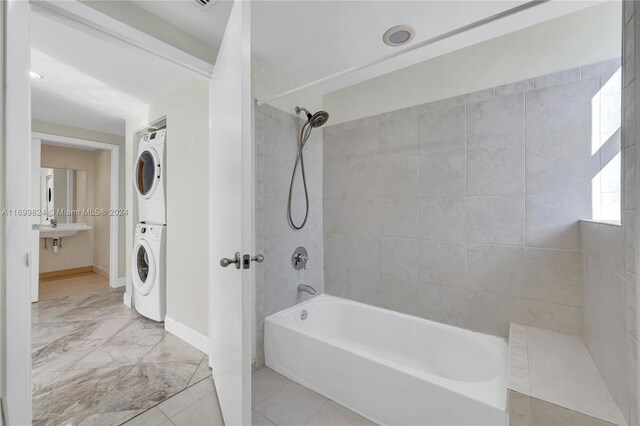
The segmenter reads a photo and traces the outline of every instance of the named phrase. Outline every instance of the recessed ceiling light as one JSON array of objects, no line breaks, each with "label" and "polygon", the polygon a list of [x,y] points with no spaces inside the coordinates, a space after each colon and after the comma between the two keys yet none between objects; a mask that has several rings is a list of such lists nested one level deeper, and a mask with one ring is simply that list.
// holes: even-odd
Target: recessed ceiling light
[{"label": "recessed ceiling light", "polygon": [[405,25],[399,25],[393,27],[389,29],[384,33],[383,38],[384,43],[390,46],[401,46],[411,41],[415,36],[415,30],[411,26]]},{"label": "recessed ceiling light", "polygon": [[43,79],[44,77],[44,76],[38,73],[31,71],[29,73],[31,78],[36,79]]}]

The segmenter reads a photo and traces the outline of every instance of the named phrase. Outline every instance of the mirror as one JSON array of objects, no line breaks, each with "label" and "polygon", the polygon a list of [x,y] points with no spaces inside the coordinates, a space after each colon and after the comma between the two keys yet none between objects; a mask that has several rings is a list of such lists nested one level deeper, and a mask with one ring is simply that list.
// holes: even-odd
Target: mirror
[{"label": "mirror", "polygon": [[86,217],[81,211],[86,208],[86,183],[87,178],[86,171],[82,170],[47,168],[41,168],[41,208],[43,212],[41,223],[50,223],[51,219],[56,219],[58,223],[65,223],[86,222]]}]

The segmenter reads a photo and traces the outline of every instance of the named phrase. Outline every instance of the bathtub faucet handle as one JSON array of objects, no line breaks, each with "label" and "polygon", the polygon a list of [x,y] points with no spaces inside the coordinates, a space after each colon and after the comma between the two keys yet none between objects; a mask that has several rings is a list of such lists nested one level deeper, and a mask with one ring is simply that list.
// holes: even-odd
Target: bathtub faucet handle
[{"label": "bathtub faucet handle", "polygon": [[294,269],[297,270],[306,269],[307,264],[309,260],[308,253],[304,247],[300,246],[295,249],[295,250],[291,258],[291,262]]}]

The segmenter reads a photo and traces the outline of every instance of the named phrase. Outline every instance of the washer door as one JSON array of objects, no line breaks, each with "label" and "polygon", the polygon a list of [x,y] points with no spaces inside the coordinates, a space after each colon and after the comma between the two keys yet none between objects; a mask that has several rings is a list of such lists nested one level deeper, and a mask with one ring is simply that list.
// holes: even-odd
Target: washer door
[{"label": "washer door", "polygon": [[132,280],[136,291],[143,296],[149,295],[155,283],[156,275],[156,264],[154,256],[147,241],[142,238],[134,247],[132,263]]},{"label": "washer door", "polygon": [[137,160],[134,173],[135,186],[138,193],[145,198],[150,198],[153,194],[157,186],[160,179],[160,164],[158,154],[154,149],[148,148],[140,153]]}]

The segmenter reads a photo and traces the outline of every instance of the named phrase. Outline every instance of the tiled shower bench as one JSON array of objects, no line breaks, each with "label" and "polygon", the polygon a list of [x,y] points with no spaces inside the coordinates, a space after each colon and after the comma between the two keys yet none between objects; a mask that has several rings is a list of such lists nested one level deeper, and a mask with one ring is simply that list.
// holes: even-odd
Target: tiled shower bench
[{"label": "tiled shower bench", "polygon": [[509,426],[549,426],[553,425],[578,426],[624,425],[625,421],[583,342],[579,337],[512,323],[510,327],[509,340],[510,359],[508,389]]}]

